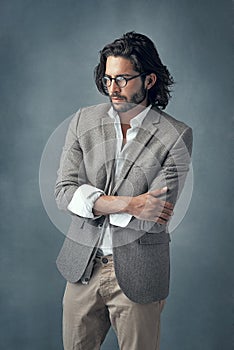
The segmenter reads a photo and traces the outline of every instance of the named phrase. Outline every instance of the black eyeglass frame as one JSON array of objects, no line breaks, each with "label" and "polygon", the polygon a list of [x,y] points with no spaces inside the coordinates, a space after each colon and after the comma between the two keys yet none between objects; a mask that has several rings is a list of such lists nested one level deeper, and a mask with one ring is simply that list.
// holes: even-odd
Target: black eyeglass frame
[{"label": "black eyeglass frame", "polygon": [[[128,77],[124,77],[126,76],[119,75],[113,78],[112,77],[108,75],[104,75],[102,78],[102,83],[105,88],[107,88],[111,86],[113,80],[114,80],[116,84],[119,88],[125,88],[128,82],[129,81],[141,76],[149,74],[144,72],[134,76]],[[125,81],[125,84],[122,86],[119,85],[120,81],[116,80],[119,78],[123,79],[121,80],[122,82]],[[108,78],[110,83],[108,86],[105,82],[105,78]]]}]

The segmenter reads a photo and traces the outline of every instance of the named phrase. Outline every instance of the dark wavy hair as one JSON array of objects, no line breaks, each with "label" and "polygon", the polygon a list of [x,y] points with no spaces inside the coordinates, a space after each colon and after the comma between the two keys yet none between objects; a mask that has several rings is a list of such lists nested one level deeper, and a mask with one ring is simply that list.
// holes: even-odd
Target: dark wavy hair
[{"label": "dark wavy hair", "polygon": [[[129,59],[132,63],[136,72],[143,73],[155,73],[157,77],[156,83],[154,85],[149,91],[148,97],[151,104],[155,105],[159,108],[164,109],[167,105],[171,96],[171,87],[174,83],[173,77],[170,74],[166,66],[162,64],[160,57],[154,44],[147,36],[132,31],[125,34],[120,38],[111,43],[106,45],[100,52],[100,63],[95,67],[94,74],[96,85],[99,91],[105,95],[109,94],[103,85],[102,78],[105,74],[107,56],[120,56]],[[145,80],[145,77],[141,78]]]}]

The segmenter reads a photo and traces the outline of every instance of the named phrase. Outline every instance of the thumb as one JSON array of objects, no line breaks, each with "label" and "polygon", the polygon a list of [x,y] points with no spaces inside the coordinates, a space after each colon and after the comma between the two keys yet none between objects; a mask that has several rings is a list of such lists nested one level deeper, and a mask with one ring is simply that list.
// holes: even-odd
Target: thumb
[{"label": "thumb", "polygon": [[153,190],[149,192],[148,193],[153,196],[158,196],[167,192],[168,191],[168,187],[166,186],[160,189]]}]

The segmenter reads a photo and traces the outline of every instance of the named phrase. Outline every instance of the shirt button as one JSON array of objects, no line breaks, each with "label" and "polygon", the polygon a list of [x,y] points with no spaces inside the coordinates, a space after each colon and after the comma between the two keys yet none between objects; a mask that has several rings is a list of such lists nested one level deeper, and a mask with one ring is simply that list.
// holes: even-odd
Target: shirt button
[{"label": "shirt button", "polygon": [[101,223],[100,225],[99,223],[98,228],[101,229],[103,225]]},{"label": "shirt button", "polygon": [[102,258],[102,262],[105,264],[109,263],[108,262],[108,259],[106,258]]}]

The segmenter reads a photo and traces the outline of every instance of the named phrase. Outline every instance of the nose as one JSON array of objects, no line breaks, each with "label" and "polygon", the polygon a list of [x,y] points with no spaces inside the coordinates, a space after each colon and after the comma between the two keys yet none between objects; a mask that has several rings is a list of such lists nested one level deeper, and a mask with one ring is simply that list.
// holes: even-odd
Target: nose
[{"label": "nose", "polygon": [[115,92],[119,92],[121,89],[117,84],[114,79],[113,81],[112,79],[111,84],[108,88],[109,93],[110,95],[114,93]]}]

